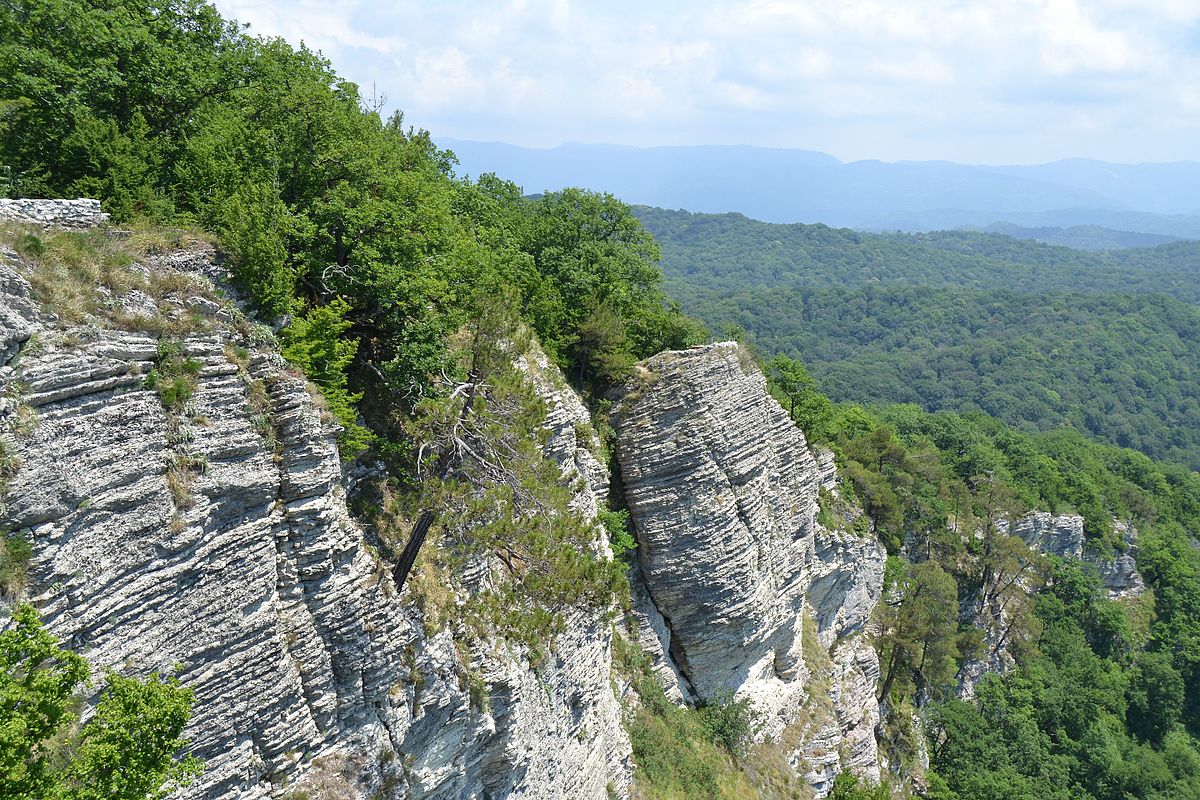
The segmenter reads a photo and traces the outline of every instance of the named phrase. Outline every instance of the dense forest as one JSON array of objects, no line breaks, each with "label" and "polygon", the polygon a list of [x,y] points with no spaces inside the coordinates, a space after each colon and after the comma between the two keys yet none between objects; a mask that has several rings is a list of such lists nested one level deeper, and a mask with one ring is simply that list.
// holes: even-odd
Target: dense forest
[{"label": "dense forest", "polygon": [[[911,738],[899,731],[907,709],[922,706],[931,763],[922,796],[944,800],[1175,798],[1200,796],[1200,649],[1200,551],[1190,533],[1200,527],[1200,477],[1185,468],[1160,464],[1135,451],[1098,443],[1070,429],[1027,435],[983,414],[928,413],[912,405],[875,406],[835,404],[815,389],[803,366],[783,355],[771,362],[772,389],[812,440],[829,444],[838,455],[847,494],[863,506],[872,529],[891,553],[880,622],[881,697],[894,711],[888,726],[894,760],[912,766]],[[1138,565],[1152,591],[1141,598],[1106,599],[1092,565],[1037,557],[995,523],[1031,508],[1083,513],[1090,549],[1099,553],[1124,547],[1112,528],[1113,517],[1133,521],[1142,531]],[[954,697],[960,666],[986,650],[978,620],[964,613],[990,592],[997,593],[1017,667],[1004,676],[985,676],[972,703]],[[832,795],[847,800],[873,800],[887,795],[847,784]],[[821,511],[828,524],[838,524],[837,501],[826,497]]]},{"label": "dense forest", "polygon": [[856,287],[892,284],[1024,291],[1104,291],[1161,292],[1191,303],[1200,298],[1200,242],[1182,241],[1152,247],[1094,253],[1018,239],[1000,234],[965,231],[940,231],[917,234],[875,234],[820,225],[762,223],[737,214],[703,214],[639,207],[635,211],[663,248],[663,266],[672,295],[686,301],[693,290],[768,287]]},{"label": "dense forest", "polygon": [[1088,253],[990,234],[965,232],[877,235],[805,225],[766,225],[735,215],[708,216],[639,208],[638,213],[662,243],[668,289],[715,331],[743,328],[766,356],[782,352],[805,362],[822,388],[835,400],[917,403],[928,410],[981,410],[1025,430],[1048,430],[1065,425],[1154,456],[1200,467],[1200,385],[1194,353],[1200,346],[1200,313],[1195,304],[1200,283],[1200,243],[1178,242],[1147,249]]},{"label": "dense forest", "polygon": [[[1194,345],[1200,276],[1193,243],[1095,256],[988,234],[873,236],[815,226],[761,226],[737,216],[700,217],[641,209],[640,216],[611,196],[571,189],[527,199],[519,187],[489,174],[471,182],[456,176],[454,157],[397,114],[386,120],[317,53],[249,35],[198,0],[151,5],[128,0],[20,0],[0,5],[0,154],[6,195],[99,196],[119,225],[199,226],[217,238],[239,285],[264,320],[277,322],[283,353],[320,385],[341,426],[345,458],[368,451],[386,464],[392,494],[367,510],[382,532],[433,503],[460,504],[464,518],[483,504],[465,469],[460,487],[431,480],[449,424],[478,412],[480,430],[510,451],[514,485],[486,497],[501,511],[474,526],[468,548],[536,547],[540,567],[490,596],[446,605],[537,653],[553,642],[557,612],[573,604],[619,607],[627,590],[621,551],[636,549],[619,508],[603,513],[619,552],[615,563],[595,556],[590,532],[574,526],[533,447],[539,415],[504,346],[533,336],[593,404],[643,356],[704,341],[708,334],[667,297],[672,293],[714,326],[741,325],[766,361],[773,390],[811,439],[836,451],[846,500],[822,498],[821,520],[879,537],[891,555],[880,621],[881,699],[890,710],[885,750],[904,768],[918,769],[922,734],[904,721],[923,714],[930,768],[916,789],[938,800],[1069,798],[1114,800],[1200,797],[1200,548],[1200,476],[1118,444],[1197,463]],[[641,789],[648,797],[721,797],[715,771],[745,766],[746,719],[733,704],[694,711],[675,707],[643,684],[645,703],[630,723]],[[1109,601],[1090,567],[1036,557],[997,523],[1032,508],[1083,514],[1091,552],[1103,557],[1125,546],[1113,518],[1130,521],[1140,530],[1138,563],[1151,591],[1136,603]],[[1,640],[0,696],[24,696],[33,675],[61,706],[85,671],[25,614],[20,633]],[[974,702],[955,699],[958,669],[981,653],[981,635],[966,607],[988,593],[1004,594],[1016,663],[1006,675],[985,678]],[[197,766],[169,763],[190,697],[168,692],[172,725],[148,770],[150,789]],[[24,775],[34,762],[28,735],[19,730],[3,744],[0,767]],[[551,510],[545,530],[527,531],[513,498],[519,490]],[[844,776],[832,796],[841,800],[882,796]],[[904,399],[965,413],[929,413],[915,405],[857,405],[848,400]],[[488,402],[516,407],[519,427],[489,416]],[[453,386],[487,384],[489,401],[465,401]],[[70,674],[45,676],[38,667],[48,657]]]},{"label": "dense forest", "polygon": [[1043,243],[1093,251],[1130,248],[1144,248],[1175,241],[1181,237],[1112,229],[1092,224],[1063,227],[1050,226],[1026,227],[1009,223],[997,222],[984,227],[963,226],[969,230],[976,230],[1006,235],[1014,238],[1039,241]]},{"label": "dense forest", "polygon": [[1048,430],[1065,425],[1156,457],[1200,467],[1200,367],[1193,355],[1200,340],[1200,309],[1158,294],[1080,294],[1057,292],[1032,295],[1001,289],[987,291],[893,286],[866,288],[753,289],[730,292],[715,290],[695,294],[690,309],[720,329],[733,325],[753,332],[756,345],[766,354],[782,352],[804,361],[833,399],[872,402],[912,402],[930,410],[980,410],[1027,430]]}]

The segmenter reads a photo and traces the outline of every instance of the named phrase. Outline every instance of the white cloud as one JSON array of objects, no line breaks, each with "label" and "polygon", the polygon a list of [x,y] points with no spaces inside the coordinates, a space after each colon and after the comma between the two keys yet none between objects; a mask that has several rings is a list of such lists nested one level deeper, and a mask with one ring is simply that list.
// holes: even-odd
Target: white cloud
[{"label": "white cloud", "polygon": [[374,82],[411,121],[441,135],[547,145],[572,140],[641,144],[735,142],[823,149],[845,158],[952,158],[977,162],[1030,161],[1077,155],[1129,160],[1200,157],[1200,132],[1195,85],[1200,72],[1200,4],[1197,0],[893,0],[734,0],[588,3],[568,0],[422,3],[415,0],[217,0],[222,12],[251,23],[255,32],[304,41],[323,50],[341,74],[368,87]]}]

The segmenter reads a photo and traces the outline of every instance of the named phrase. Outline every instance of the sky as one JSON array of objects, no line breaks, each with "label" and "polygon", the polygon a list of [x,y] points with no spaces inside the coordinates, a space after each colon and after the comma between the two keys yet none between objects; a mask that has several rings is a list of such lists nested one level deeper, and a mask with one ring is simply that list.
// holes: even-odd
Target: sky
[{"label": "sky", "polygon": [[440,137],[504,142],[537,148],[577,142],[637,145],[740,144],[820,150],[844,160],[944,160],[987,164],[1032,163],[1082,156],[1123,163],[1200,159],[1200,0],[745,0],[725,2],[654,0],[468,2],[387,0],[215,0],[224,15],[249,24],[251,33],[301,42],[326,54],[340,75],[359,84],[364,94],[386,97],[385,113],[401,109],[407,121]]}]

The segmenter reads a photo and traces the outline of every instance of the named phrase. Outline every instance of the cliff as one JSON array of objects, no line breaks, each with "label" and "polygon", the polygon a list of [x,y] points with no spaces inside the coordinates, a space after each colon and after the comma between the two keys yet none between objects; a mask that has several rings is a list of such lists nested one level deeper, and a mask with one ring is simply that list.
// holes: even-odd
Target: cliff
[{"label": "cliff", "polygon": [[[207,769],[182,796],[255,798],[307,792],[310,797],[540,798],[625,796],[631,780],[630,750],[611,682],[610,629],[598,614],[571,613],[552,653],[536,670],[503,640],[474,641],[452,626],[431,624],[406,591],[398,597],[362,526],[346,511],[346,483],[335,442],[337,430],[314,391],[278,355],[269,332],[249,323],[199,272],[214,273],[211,250],[201,248],[133,263],[73,322],[38,304],[31,287],[36,265],[10,251],[0,253],[0,430],[16,468],[0,504],[0,528],[33,544],[26,585],[13,593],[34,603],[51,630],[95,665],[135,674],[175,670],[198,698],[187,734]],[[577,487],[579,513],[592,516],[606,480],[577,424],[587,413],[570,390],[531,374],[548,408],[546,456],[561,464],[563,484]],[[172,373],[194,373],[194,390],[183,401],[160,390]]]},{"label": "cliff", "polygon": [[1075,515],[1057,515],[1034,511],[1013,522],[1011,533],[1020,537],[1030,547],[1043,553],[1065,559],[1081,560],[1095,568],[1102,584],[1110,599],[1139,596],[1145,592],[1145,585],[1136,567],[1137,530],[1123,521],[1113,521],[1124,547],[1119,553],[1097,554],[1086,547],[1083,516]]},{"label": "cliff", "polygon": [[816,522],[818,487],[831,477],[826,456],[819,465],[798,428],[766,391],[765,378],[733,342],[661,354],[643,362],[617,403],[613,416],[626,499],[638,534],[640,575],[644,583],[638,614],[643,642],[676,699],[692,702],[714,701],[725,692],[750,701],[758,716],[761,738],[784,743],[790,763],[823,795],[840,768],[878,781],[879,769],[874,730],[880,715],[874,692],[880,668],[870,637],[870,618],[881,591],[885,554],[875,540],[825,529]]}]

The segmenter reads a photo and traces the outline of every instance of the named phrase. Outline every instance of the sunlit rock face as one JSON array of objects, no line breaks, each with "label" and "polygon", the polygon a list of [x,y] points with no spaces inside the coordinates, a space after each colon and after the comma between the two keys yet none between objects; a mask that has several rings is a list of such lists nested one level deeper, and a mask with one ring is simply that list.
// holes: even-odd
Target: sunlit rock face
[{"label": "sunlit rock face", "polygon": [[1110,599],[1138,596],[1145,592],[1145,585],[1136,567],[1137,531],[1129,524],[1118,521],[1113,523],[1125,546],[1120,553],[1096,554],[1085,548],[1084,517],[1077,515],[1057,515],[1034,511],[1018,519],[1012,526],[1012,533],[1021,537],[1028,546],[1046,554],[1066,559],[1084,560],[1094,565]]},{"label": "sunlit rock face", "polygon": [[[733,342],[656,355],[642,363],[620,397],[613,416],[626,499],[638,533],[644,644],[655,657],[670,694],[680,701],[712,701],[726,692],[751,700],[760,717],[760,737],[774,740],[796,725],[801,743],[791,754],[795,765],[802,761],[819,793],[823,793],[840,767],[878,779],[878,757],[873,733],[879,714],[874,692],[880,667],[866,632],[881,590],[885,554],[873,539],[826,530],[816,522],[818,489],[834,472],[827,456],[813,457],[802,433],[766,391],[765,378]],[[813,719],[813,688],[833,700],[826,719]]]},{"label": "sunlit rock face", "polygon": [[[234,307],[197,296],[168,297],[167,312],[204,315],[207,332],[178,336],[182,354],[198,362],[197,390],[184,406],[169,410],[145,381],[160,354],[156,334],[108,327],[101,320],[66,326],[35,302],[16,254],[0,252],[0,430],[20,465],[0,501],[0,529],[26,537],[35,551],[24,597],[35,605],[52,631],[99,669],[110,667],[131,675],[173,671],[197,695],[193,718],[185,732],[206,769],[181,798],[264,798],[304,794],[316,798],[603,798],[628,795],[632,774],[630,747],[612,684],[610,624],[598,613],[571,612],[553,653],[535,670],[503,641],[456,642],[453,629],[430,631],[408,591],[397,595],[390,574],[349,512],[334,423],[303,378],[284,362],[267,337],[255,345],[233,327]],[[593,516],[609,482],[580,400],[536,351],[527,374],[548,408],[545,453],[559,463],[579,514]],[[198,282],[215,273],[210,249],[158,258],[136,269],[188,271]],[[161,313],[154,301],[128,296],[114,299],[147,318]]]}]

